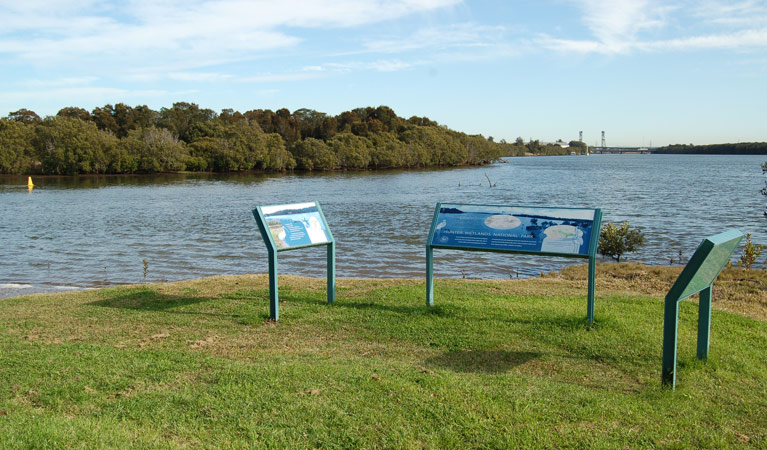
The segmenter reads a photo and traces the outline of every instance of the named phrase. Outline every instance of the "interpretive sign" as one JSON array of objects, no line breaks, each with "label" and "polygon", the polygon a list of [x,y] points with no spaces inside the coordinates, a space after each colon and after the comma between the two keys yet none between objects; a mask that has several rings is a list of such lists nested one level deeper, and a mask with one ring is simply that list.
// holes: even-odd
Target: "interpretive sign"
[{"label": "interpretive sign", "polygon": [[308,247],[327,245],[327,280],[328,304],[333,303],[335,299],[335,243],[320,206],[317,202],[301,203],[258,207],[252,211],[262,237],[267,246],[269,258],[270,306],[270,319],[277,321],[279,317],[277,256],[278,252]]},{"label": "interpretive sign", "polygon": [[330,241],[329,234],[327,226],[316,202],[286,205],[266,206],[260,208],[268,227],[271,236],[278,251],[292,248],[326,244]]},{"label": "interpretive sign", "polygon": [[588,257],[596,209],[573,209],[526,207],[466,205],[442,203],[437,211],[437,222],[429,244],[435,247],[530,253]]},{"label": "interpretive sign", "polygon": [[730,230],[704,239],[698,247],[665,298],[662,371],[662,384],[675,388],[677,352],[677,338],[679,315],[679,302],[699,292],[699,306],[697,358],[702,360],[707,359],[709,350],[712,294],[713,283],[725,266],[744,237],[743,233],[737,230]]},{"label": "interpretive sign", "polygon": [[546,255],[589,259],[588,321],[593,323],[593,312],[594,270],[599,231],[601,226],[601,209],[461,204],[453,203],[437,203],[427,245],[427,305],[433,305],[433,248]]}]

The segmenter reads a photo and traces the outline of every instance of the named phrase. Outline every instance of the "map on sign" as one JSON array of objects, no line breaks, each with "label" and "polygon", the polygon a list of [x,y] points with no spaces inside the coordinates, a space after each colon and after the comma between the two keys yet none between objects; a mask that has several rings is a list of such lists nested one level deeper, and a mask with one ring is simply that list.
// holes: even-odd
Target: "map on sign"
[{"label": "map on sign", "polygon": [[580,209],[492,206],[456,204],[448,204],[442,203],[437,218],[431,245],[436,246],[524,252],[535,252],[587,256],[593,229],[595,209]]},{"label": "map on sign", "polygon": [[292,247],[329,243],[330,241],[324,221],[316,203],[304,203],[284,205],[266,206],[261,208],[269,231],[278,249],[284,249]]}]

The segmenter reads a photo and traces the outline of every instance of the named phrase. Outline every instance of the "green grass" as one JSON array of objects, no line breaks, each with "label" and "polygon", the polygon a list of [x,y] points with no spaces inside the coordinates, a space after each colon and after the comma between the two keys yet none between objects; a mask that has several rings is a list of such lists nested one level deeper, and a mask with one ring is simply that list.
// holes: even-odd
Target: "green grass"
[{"label": "green grass", "polygon": [[517,448],[564,447],[587,448],[676,448],[767,447],[767,322],[716,309],[713,314],[711,350],[708,363],[695,360],[697,305],[687,300],[680,305],[679,356],[676,392],[660,387],[663,305],[661,297],[620,292],[598,284],[595,326],[586,326],[585,282],[553,277],[514,281],[436,280],[435,307],[425,308],[423,280],[339,280],[337,304],[325,306],[324,280],[281,276],[280,323],[268,322],[268,283],[265,275],[216,278],[161,285],[144,285],[0,300],[0,448],[175,448],[179,447],[338,448]]}]

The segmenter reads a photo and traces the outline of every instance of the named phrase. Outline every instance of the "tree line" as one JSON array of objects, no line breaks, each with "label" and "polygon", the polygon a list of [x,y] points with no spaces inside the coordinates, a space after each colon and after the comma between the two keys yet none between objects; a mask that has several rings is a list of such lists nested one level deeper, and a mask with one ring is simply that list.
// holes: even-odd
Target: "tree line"
[{"label": "tree line", "polygon": [[654,153],[665,154],[708,154],[741,155],[762,155],[767,154],[767,142],[748,142],[744,143],[731,143],[704,145],[682,144],[676,144],[658,148],[653,151]]},{"label": "tree line", "polygon": [[[508,143],[504,140],[500,141],[502,156],[515,156],[538,155],[552,156],[559,155],[568,155],[575,151],[578,154],[585,154],[588,150],[587,145],[580,141],[570,141],[565,148],[557,143],[543,143],[538,140],[531,139],[526,143],[522,137],[517,137],[514,143]],[[492,140],[492,137],[487,138]]]},{"label": "tree line", "polygon": [[218,113],[192,103],[180,102],[156,111],[144,106],[133,107],[120,103],[96,108],[91,111],[75,107],[62,108],[55,116],[40,117],[33,111],[22,109],[0,119],[0,174],[55,174],[59,175],[149,173],[188,171],[222,172],[256,170],[267,171],[405,168],[437,166],[477,165],[491,162],[508,153],[509,144],[496,142],[481,135],[470,135],[449,129],[425,117],[400,118],[387,106],[357,108],[335,116],[309,109],[289,110],[256,109],[243,113],[227,108]]}]

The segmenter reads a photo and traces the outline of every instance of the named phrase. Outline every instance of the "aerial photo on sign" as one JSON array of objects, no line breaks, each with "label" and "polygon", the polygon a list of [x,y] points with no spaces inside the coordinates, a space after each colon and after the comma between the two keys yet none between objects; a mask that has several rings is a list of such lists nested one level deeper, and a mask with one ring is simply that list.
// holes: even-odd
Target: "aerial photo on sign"
[{"label": "aerial photo on sign", "polygon": [[330,242],[326,228],[316,203],[304,203],[283,205],[267,206],[260,208],[263,214],[270,233],[278,249],[327,243]]},{"label": "aerial photo on sign", "polygon": [[595,209],[579,209],[495,206],[452,204],[441,204],[431,243],[432,246],[482,249],[487,250],[546,253],[587,256],[593,227]]}]

